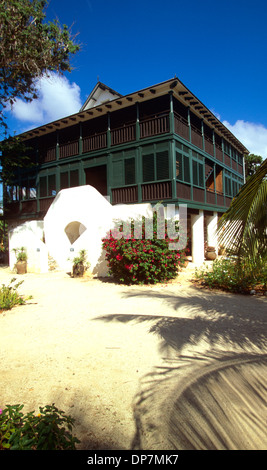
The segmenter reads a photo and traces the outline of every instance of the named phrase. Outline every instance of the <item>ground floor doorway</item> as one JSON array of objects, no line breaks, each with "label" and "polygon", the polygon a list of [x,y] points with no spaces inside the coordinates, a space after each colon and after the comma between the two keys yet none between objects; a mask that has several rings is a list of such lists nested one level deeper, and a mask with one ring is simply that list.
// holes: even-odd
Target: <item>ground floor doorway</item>
[{"label": "ground floor doorway", "polygon": [[90,185],[92,186],[104,196],[108,195],[107,194],[107,166],[105,165],[100,165],[102,166],[98,166],[90,168],[86,168],[85,171],[86,181],[86,185]]}]

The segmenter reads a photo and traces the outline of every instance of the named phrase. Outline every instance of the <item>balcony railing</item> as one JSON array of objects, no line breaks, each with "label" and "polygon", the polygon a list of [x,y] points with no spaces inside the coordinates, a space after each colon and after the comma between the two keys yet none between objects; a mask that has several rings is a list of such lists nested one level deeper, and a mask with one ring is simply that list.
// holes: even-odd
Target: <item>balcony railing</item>
[{"label": "balcony railing", "polygon": [[163,182],[157,182],[153,183],[145,184],[142,185],[142,200],[145,201],[151,201],[156,200],[158,201],[162,199],[171,199],[172,197],[172,186],[170,181],[165,181]]},{"label": "balcony railing", "polygon": [[170,115],[166,114],[165,115],[154,117],[141,121],[140,122],[140,137],[143,138],[165,133],[169,132],[169,116]]},{"label": "balcony railing", "polygon": [[223,160],[223,153],[221,147],[217,144],[215,144],[215,148],[216,158],[217,159],[222,162]]},{"label": "balcony railing", "polygon": [[56,146],[49,148],[41,148],[39,154],[39,158],[42,163],[45,163],[50,162],[56,160]]},{"label": "balcony railing", "polygon": [[191,126],[191,140],[193,144],[201,149],[203,149],[203,139],[201,131],[196,128],[192,125]]},{"label": "balcony railing", "polygon": [[113,188],[112,191],[112,203],[115,204],[121,204],[134,203],[138,202],[138,187],[136,186],[130,186],[132,187]]},{"label": "balcony railing", "polygon": [[189,129],[188,122],[181,116],[176,113],[174,113],[174,123],[175,133],[179,135],[185,139],[189,141]]},{"label": "balcony railing", "polygon": [[74,142],[70,142],[63,144],[62,143],[59,147],[59,158],[65,158],[79,154],[79,142],[77,141],[72,141]]},{"label": "balcony railing", "polygon": [[107,145],[107,135],[106,131],[101,133],[92,135],[87,137],[83,139],[83,153],[101,149],[106,147]]},{"label": "balcony railing", "polygon": [[205,138],[205,151],[211,155],[214,156],[214,145],[211,139],[210,139],[206,137]]},{"label": "balcony railing", "polygon": [[111,130],[111,145],[117,145],[128,142],[133,141],[136,139],[136,124],[132,123],[116,129]]}]

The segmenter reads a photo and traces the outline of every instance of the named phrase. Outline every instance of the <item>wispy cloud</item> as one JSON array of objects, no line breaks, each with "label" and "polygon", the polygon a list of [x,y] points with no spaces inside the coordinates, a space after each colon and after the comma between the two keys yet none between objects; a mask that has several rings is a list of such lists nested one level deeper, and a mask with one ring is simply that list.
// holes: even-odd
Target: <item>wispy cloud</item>
[{"label": "wispy cloud", "polygon": [[240,140],[251,153],[262,156],[264,159],[267,158],[267,128],[260,124],[249,122],[242,120],[237,120],[235,124],[231,124],[227,121],[223,121],[223,124]]},{"label": "wispy cloud", "polygon": [[22,123],[26,123],[25,127],[30,128],[37,127],[49,122],[53,121],[78,112],[81,106],[80,89],[76,83],[70,83],[68,79],[64,76],[60,76],[56,74],[52,74],[48,77],[43,77],[37,81],[37,86],[39,98],[29,103],[25,103],[22,99],[17,99],[11,110],[12,116]]}]

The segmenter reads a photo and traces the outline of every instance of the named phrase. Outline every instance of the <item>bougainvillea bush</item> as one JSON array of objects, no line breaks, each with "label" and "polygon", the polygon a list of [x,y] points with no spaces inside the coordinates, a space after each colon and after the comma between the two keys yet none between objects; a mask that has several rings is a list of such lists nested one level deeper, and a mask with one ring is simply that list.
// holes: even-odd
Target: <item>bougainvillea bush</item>
[{"label": "bougainvillea bush", "polygon": [[[153,284],[173,279],[177,276],[179,268],[183,266],[185,261],[185,250],[170,249],[170,244],[177,241],[177,239],[172,239],[168,237],[167,221],[159,221],[156,211],[153,218],[153,224],[150,238],[147,238],[144,218],[141,220],[139,233],[133,220],[129,226],[130,228],[126,236],[123,225],[118,226],[116,230],[111,230],[103,240],[103,247],[106,253],[106,258],[108,265],[109,273],[114,279],[117,282],[129,285],[136,284]],[[162,225],[159,230],[159,223],[164,224],[162,233]],[[161,232],[161,238],[158,237]]]}]

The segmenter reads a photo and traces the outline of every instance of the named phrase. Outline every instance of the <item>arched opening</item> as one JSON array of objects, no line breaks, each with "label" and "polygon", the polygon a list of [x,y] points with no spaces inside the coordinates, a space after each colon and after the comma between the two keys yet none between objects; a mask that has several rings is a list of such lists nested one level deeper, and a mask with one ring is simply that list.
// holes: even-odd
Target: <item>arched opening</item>
[{"label": "arched opening", "polygon": [[81,223],[77,221],[72,221],[74,222],[70,222],[65,228],[65,232],[71,244],[72,244],[83,234],[86,229],[86,227]]}]

